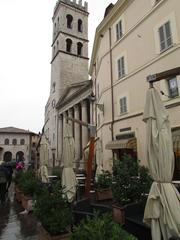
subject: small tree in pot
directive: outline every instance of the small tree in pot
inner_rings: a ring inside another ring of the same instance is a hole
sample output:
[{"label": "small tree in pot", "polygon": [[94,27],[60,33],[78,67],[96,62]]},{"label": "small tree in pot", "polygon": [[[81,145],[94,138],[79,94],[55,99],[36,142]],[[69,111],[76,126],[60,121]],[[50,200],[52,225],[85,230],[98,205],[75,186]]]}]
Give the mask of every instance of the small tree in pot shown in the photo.
[{"label": "small tree in pot", "polygon": [[[124,208],[127,204],[140,201],[142,200],[148,191],[151,185],[151,179],[149,174],[147,168],[144,167],[139,165],[139,160],[135,159],[129,155],[125,154],[122,158],[121,160],[117,161],[117,159],[114,163],[113,170],[113,183],[112,187],[113,195],[113,199],[115,200],[115,204],[113,206],[113,213],[114,217],[117,222],[124,223]],[[120,212],[120,217],[119,214],[119,210]]]},{"label": "small tree in pot", "polygon": [[68,239],[69,235],[69,231],[71,223],[71,209],[65,198],[63,196],[63,190],[59,182],[52,189],[51,193],[45,188],[41,195],[39,196],[38,197],[36,202],[34,206],[34,213],[37,217],[41,223],[41,225],[39,233],[39,238],[40,240],[51,239]]},{"label": "small tree in pot", "polygon": [[98,200],[103,200],[112,199],[112,188],[111,190],[112,182],[112,174],[108,171],[102,170],[102,173],[97,175],[97,180],[95,184],[96,190],[97,201]]}]

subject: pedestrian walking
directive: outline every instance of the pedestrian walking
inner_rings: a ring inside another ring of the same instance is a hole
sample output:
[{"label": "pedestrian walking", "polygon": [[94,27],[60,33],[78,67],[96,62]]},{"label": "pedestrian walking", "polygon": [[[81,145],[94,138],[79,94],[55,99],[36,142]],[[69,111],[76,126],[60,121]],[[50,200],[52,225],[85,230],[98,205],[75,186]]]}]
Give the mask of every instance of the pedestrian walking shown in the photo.
[{"label": "pedestrian walking", "polygon": [[12,166],[8,166],[10,165],[6,166],[5,164],[5,167],[7,171],[7,181],[6,192],[8,192],[10,186],[12,181],[13,170]]},{"label": "pedestrian walking", "polygon": [[5,166],[3,166],[3,161],[0,161],[0,201],[2,205],[5,201],[7,189],[7,178],[8,174],[7,170]]}]

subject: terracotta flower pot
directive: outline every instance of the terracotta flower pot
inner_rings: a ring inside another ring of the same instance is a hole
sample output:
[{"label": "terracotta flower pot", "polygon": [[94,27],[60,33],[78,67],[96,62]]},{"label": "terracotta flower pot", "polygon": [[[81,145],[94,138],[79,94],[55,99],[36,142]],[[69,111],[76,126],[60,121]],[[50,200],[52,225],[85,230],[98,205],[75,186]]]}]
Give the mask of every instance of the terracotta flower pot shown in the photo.
[{"label": "terracotta flower pot", "polygon": [[33,201],[31,197],[23,195],[22,200],[22,204],[23,208],[29,212],[31,212],[33,209],[32,205],[33,207]]},{"label": "terracotta flower pot", "polygon": [[120,224],[124,224],[125,222],[125,206],[119,206],[118,204],[114,204],[112,205],[113,211],[113,217],[114,221],[115,221]]},{"label": "terracotta flower pot", "polygon": [[22,200],[23,193],[22,192],[16,185],[15,187],[15,197],[18,202],[21,202]]},{"label": "terracotta flower pot", "polygon": [[42,225],[39,226],[38,236],[38,240],[68,240],[70,237],[70,232],[54,236],[52,236],[46,231]]},{"label": "terracotta flower pot", "polygon": [[107,200],[109,200],[113,198],[112,194],[112,190],[109,188],[105,189],[97,189],[96,192],[96,196],[98,201]]}]

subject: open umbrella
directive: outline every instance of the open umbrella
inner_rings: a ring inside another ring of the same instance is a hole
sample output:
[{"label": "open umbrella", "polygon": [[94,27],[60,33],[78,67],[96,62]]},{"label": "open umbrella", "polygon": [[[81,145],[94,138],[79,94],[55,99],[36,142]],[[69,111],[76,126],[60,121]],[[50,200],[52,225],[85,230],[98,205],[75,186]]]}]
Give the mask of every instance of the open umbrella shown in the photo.
[{"label": "open umbrella", "polygon": [[64,192],[66,196],[68,201],[71,202],[74,200],[76,193],[76,184],[77,186],[76,177],[73,168],[73,162],[75,154],[74,141],[74,139],[72,135],[70,130],[70,126],[67,124],[66,124],[64,129],[65,133],[64,135],[63,150],[63,162],[62,181],[62,185],[64,188]]},{"label": "open umbrella", "polygon": [[164,240],[168,240],[170,236],[180,237],[180,195],[175,187],[172,183],[173,172],[174,168],[174,158],[172,140],[169,118],[158,93],[154,88],[150,88],[147,93],[145,108],[143,118],[147,125],[147,160],[149,167],[150,172],[152,177],[154,181],[151,187],[147,201],[144,214],[144,222],[148,223],[151,227],[152,239],[155,240],[161,240],[161,234]]},{"label": "open umbrella", "polygon": [[4,162],[3,161],[3,165],[7,167],[17,168],[16,167],[16,162],[17,164],[16,160],[10,160],[12,161]]}]

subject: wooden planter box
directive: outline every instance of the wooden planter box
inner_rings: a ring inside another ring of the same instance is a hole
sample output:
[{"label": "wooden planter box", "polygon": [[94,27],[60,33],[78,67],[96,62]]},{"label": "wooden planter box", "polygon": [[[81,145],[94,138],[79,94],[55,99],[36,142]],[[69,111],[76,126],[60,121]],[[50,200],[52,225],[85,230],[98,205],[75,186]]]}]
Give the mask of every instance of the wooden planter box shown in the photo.
[{"label": "wooden planter box", "polygon": [[66,240],[70,239],[70,232],[63,234],[55,236],[51,236],[44,228],[41,224],[39,227],[38,236],[38,240]]},{"label": "wooden planter box", "polygon": [[16,185],[15,188],[15,197],[18,202],[21,202],[22,201],[23,193]]},{"label": "wooden planter box", "polygon": [[26,211],[27,209],[27,212],[31,212],[33,209],[33,202],[32,197],[27,196],[23,195],[22,198],[22,202],[21,200],[22,206]]},{"label": "wooden planter box", "polygon": [[125,222],[125,206],[119,206],[118,204],[114,204],[112,205],[113,211],[113,217],[114,221],[116,221],[118,223],[123,225]]},{"label": "wooden planter box", "polygon": [[112,194],[112,190],[109,188],[107,189],[102,189],[96,190],[96,195],[97,201],[108,200],[112,199],[113,198]]}]

